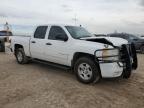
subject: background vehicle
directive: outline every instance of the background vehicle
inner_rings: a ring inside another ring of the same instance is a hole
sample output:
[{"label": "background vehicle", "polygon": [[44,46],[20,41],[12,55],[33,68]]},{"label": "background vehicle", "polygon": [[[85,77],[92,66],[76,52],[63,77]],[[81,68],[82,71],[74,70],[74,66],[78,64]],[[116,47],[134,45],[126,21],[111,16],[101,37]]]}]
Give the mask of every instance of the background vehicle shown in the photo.
[{"label": "background vehicle", "polygon": [[[123,78],[129,78],[131,74],[132,70],[136,69],[137,67],[137,56],[133,45],[129,45],[127,41],[123,39],[113,38],[97,38],[92,35],[82,27],[63,25],[43,25],[37,27],[32,36],[13,36],[11,40],[11,47],[16,57],[17,61],[19,64],[23,64],[27,63],[31,60],[35,60],[40,62],[49,63],[54,64],[52,65],[60,66],[73,69],[75,74],[76,74],[77,78],[80,82],[87,83],[97,82],[102,78],[107,78],[118,77],[123,76]],[[134,49],[132,50],[128,49],[128,47]]]},{"label": "background vehicle", "polygon": [[113,37],[117,37],[125,39],[130,43],[134,43],[136,50],[142,52],[140,53],[144,53],[144,39],[141,38],[130,34],[122,33],[113,33],[115,34],[110,34],[107,36]]},{"label": "background vehicle", "polygon": [[144,35],[142,35],[141,38],[144,39]]},{"label": "background vehicle", "polygon": [[8,41],[9,41],[9,36],[12,36],[12,32],[11,31],[7,31],[3,30],[4,31],[0,31],[0,52],[4,52],[5,50],[5,42]]}]

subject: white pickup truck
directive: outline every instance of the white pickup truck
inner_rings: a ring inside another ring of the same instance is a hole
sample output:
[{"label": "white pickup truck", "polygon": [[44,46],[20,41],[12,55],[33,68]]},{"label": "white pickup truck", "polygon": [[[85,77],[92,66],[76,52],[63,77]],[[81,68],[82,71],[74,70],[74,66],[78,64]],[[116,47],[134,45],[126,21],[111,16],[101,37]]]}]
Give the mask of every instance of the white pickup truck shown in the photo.
[{"label": "white pickup truck", "polygon": [[13,36],[11,40],[11,48],[14,53],[19,64],[23,64],[27,63],[31,60],[35,60],[40,61],[45,63],[49,63],[69,68],[73,69],[73,70],[76,75],[78,80],[83,83],[90,83],[97,82],[102,78],[111,78],[123,76],[121,77],[125,78],[129,78],[133,69],[134,71],[137,67],[137,57],[135,49],[133,45],[129,45],[127,41],[123,39],[119,38],[105,37],[98,37],[100,38],[95,37],[87,31],[82,27],[65,25],[40,25],[42,26],[37,26],[33,34],[33,36]]}]

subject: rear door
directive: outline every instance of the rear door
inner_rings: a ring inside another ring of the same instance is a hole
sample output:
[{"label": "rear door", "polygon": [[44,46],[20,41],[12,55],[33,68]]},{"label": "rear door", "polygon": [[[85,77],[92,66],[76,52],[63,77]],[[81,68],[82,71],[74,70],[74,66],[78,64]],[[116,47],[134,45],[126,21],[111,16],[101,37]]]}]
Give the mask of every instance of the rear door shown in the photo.
[{"label": "rear door", "polygon": [[68,48],[69,50],[68,45],[68,41],[70,40],[64,41],[60,40],[55,37],[60,34],[62,35],[60,36],[66,36],[68,39],[68,37],[66,33],[62,27],[58,26],[51,26],[48,37],[47,41],[44,42],[46,42],[45,45],[45,51],[44,49],[46,60],[49,61],[60,64],[67,65],[68,61]]},{"label": "rear door", "polygon": [[44,59],[44,54],[43,56],[44,52],[44,50],[45,42],[44,44],[45,38],[45,37],[48,26],[38,26],[35,32],[33,37],[31,38],[30,43],[30,48],[31,56],[34,58],[40,59]]}]

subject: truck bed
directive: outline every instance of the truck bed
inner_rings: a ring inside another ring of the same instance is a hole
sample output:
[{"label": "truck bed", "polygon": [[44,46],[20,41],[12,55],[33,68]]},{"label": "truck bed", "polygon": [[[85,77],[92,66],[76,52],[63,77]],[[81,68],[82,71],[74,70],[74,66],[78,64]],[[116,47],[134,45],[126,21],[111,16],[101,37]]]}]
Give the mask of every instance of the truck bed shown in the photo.
[{"label": "truck bed", "polygon": [[[30,44],[29,46],[30,42],[31,36],[27,36],[21,35],[18,36],[17,34],[16,36],[12,36],[11,38],[12,42],[11,40],[12,45],[11,43],[11,48],[14,49],[15,43],[21,45],[23,45],[24,50],[26,55],[29,56],[30,56]],[[14,41],[14,42],[13,43],[13,41]]]}]

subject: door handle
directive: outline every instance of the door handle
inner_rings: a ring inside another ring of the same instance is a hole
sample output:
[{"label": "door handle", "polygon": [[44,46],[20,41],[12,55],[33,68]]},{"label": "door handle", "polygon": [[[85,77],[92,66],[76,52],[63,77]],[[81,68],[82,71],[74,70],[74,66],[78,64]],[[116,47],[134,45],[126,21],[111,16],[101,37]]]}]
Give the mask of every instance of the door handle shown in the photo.
[{"label": "door handle", "polygon": [[35,41],[31,41],[31,43],[37,43]]},{"label": "door handle", "polygon": [[46,43],[46,45],[53,45],[50,43]]}]

